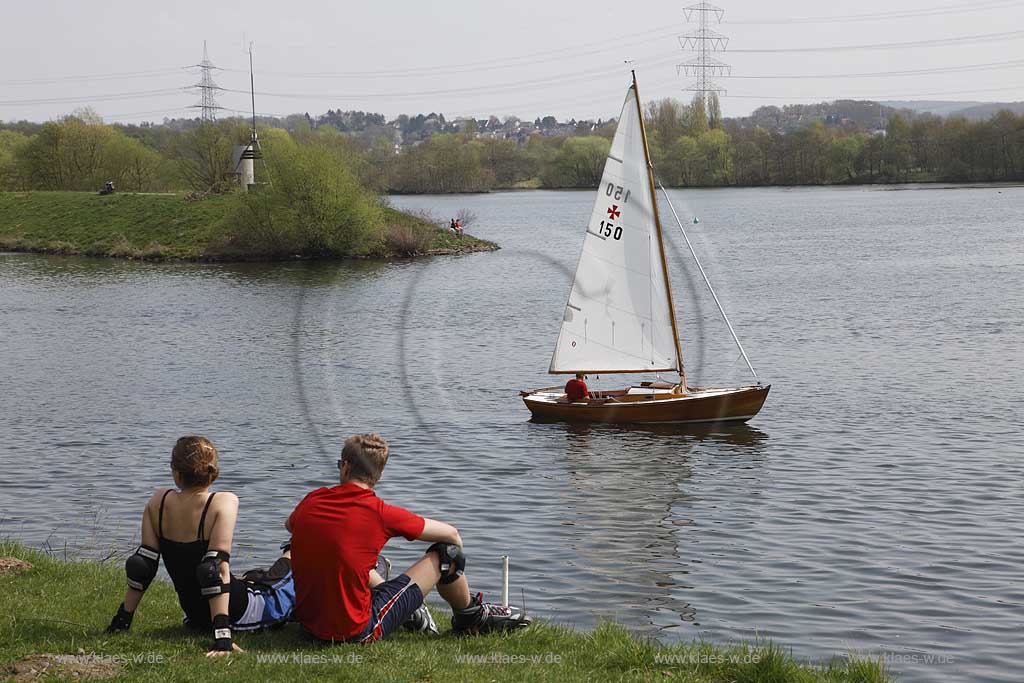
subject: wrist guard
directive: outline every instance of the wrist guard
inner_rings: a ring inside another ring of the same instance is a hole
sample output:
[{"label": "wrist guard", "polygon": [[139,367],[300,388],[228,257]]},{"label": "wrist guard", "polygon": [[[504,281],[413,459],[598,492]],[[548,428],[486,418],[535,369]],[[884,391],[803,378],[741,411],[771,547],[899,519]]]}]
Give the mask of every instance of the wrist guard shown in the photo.
[{"label": "wrist guard", "polygon": [[224,614],[218,614],[213,619],[213,643],[212,650],[230,652],[233,648],[232,632],[228,615]]},{"label": "wrist guard", "polygon": [[128,612],[125,608],[123,601],[111,622],[107,628],[105,633],[113,633],[130,630],[134,614],[133,612]]}]

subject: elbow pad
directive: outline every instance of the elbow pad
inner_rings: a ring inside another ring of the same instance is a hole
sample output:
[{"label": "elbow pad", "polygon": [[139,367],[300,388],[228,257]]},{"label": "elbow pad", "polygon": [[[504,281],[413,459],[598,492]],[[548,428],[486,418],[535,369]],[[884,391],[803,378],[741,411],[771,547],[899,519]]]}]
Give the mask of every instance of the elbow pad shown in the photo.
[{"label": "elbow pad", "polygon": [[197,565],[195,574],[202,596],[209,599],[214,598],[221,594],[230,592],[230,583],[222,583],[220,575],[220,562],[229,562],[230,554],[222,551],[208,551],[201,562]]},{"label": "elbow pad", "polygon": [[125,568],[127,579],[127,583],[130,588],[145,592],[157,574],[159,563],[160,554],[158,550],[145,545],[140,545],[134,554],[128,557],[125,563]]},{"label": "elbow pad", "polygon": [[437,542],[430,546],[427,552],[436,552],[440,560],[440,565],[441,577],[438,584],[445,585],[452,583],[463,575],[466,563],[466,559],[462,550],[459,546],[452,544]]}]

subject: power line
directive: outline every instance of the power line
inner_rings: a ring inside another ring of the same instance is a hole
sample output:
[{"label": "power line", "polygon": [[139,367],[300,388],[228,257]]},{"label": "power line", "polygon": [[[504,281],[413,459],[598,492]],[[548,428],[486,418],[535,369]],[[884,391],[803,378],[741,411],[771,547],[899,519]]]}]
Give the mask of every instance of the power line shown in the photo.
[{"label": "power line", "polygon": [[995,70],[1024,67],[1024,59],[1009,61],[947,67],[941,67],[896,71],[871,72],[836,74],[825,74],[803,75],[799,74],[783,75],[749,75],[731,76],[737,79],[780,79],[789,80],[812,79],[861,78],[871,77],[872,78],[913,76]]},{"label": "power line", "polygon": [[134,119],[140,117],[161,115],[166,116],[173,114],[181,114],[192,111],[192,107],[180,107],[173,109],[162,109],[128,113],[108,114],[110,115],[99,114],[104,122],[118,122],[129,119]]},{"label": "power line", "polygon": [[[471,86],[421,91],[406,91],[387,93],[285,93],[256,91],[256,95],[289,99],[309,99],[316,98],[336,100],[357,100],[371,98],[403,98],[466,94],[489,94],[513,91],[523,91],[545,85],[559,85],[572,82],[589,80],[594,77],[621,72],[621,66],[595,69],[552,77],[512,82],[487,86]],[[225,92],[241,94],[249,94],[245,90],[226,88],[220,88]]]},{"label": "power line", "polygon": [[[603,40],[508,57],[474,61],[471,66],[461,63],[452,63],[396,69],[369,71],[279,72],[262,72],[266,75],[309,78],[361,78],[400,77],[418,73],[437,74],[452,74],[509,68],[548,61],[548,57],[569,54],[572,58],[608,53],[608,40]],[[832,17],[798,17],[787,19],[767,18],[763,19],[730,21],[730,25],[761,25],[815,23],[843,23],[851,21],[870,21],[973,12],[1002,9],[1021,5],[1020,0],[983,0],[979,2],[966,3],[919,10],[899,10],[890,12]],[[675,35],[678,29],[673,27],[666,30],[662,28],[618,35],[614,43],[617,48],[650,43],[655,39]],[[223,69],[243,74],[244,69]]]},{"label": "power line", "polygon": [[[577,82],[588,82],[598,77],[614,75],[621,72],[621,67],[617,66],[540,79],[533,79],[502,84],[418,91],[380,92],[365,93],[297,92],[286,93],[263,91],[257,91],[257,95],[285,99],[317,99],[350,101],[377,98],[400,99],[467,94],[493,94],[532,90],[542,86],[564,85]],[[737,78],[749,80],[766,79],[813,79],[916,76],[935,74],[1018,68],[1024,65],[1024,60],[1009,60],[1011,61],[897,71],[833,74],[774,74],[733,76]],[[654,67],[675,61],[671,58],[643,63],[647,67]],[[221,88],[223,92],[245,94],[249,92],[241,89]]]},{"label": "power line", "polygon": [[[576,82],[584,83],[600,76],[614,75],[621,72],[621,66],[545,79],[523,81],[495,86],[485,89],[471,87],[430,91],[390,93],[345,94],[331,93],[271,93],[259,91],[259,95],[288,99],[324,99],[328,100],[411,97],[485,93],[492,94],[533,90],[540,85],[565,85]],[[770,79],[819,79],[873,77],[902,77],[935,74],[1019,68],[1024,66],[1024,59],[1010,61],[902,71],[831,74],[774,74],[733,76],[745,80]],[[164,89],[133,91],[81,97],[73,96],[50,98],[36,98],[0,101],[2,106],[24,106],[54,104],[85,104],[118,100],[138,99],[153,96],[165,96],[185,92],[189,88],[169,88]],[[220,88],[222,92],[250,94],[245,90]],[[223,110],[245,114],[244,110],[219,107]],[[648,68],[674,60],[647,63]],[[260,114],[271,116],[284,117],[278,114]],[[785,95],[774,99],[788,99]]]},{"label": "power line", "polygon": [[[358,78],[403,77],[419,73],[442,75],[518,67],[545,61],[547,57],[567,54],[571,57],[582,57],[608,53],[607,40],[601,40],[504,58],[475,61],[473,65],[459,64],[445,64],[373,71],[335,71],[311,72],[263,71],[264,75],[306,78]],[[984,0],[979,2],[963,3],[918,10],[894,10],[890,12],[837,16],[770,18],[747,20],[730,20],[730,25],[778,25],[808,23],[843,23],[853,21],[870,21],[996,10],[1024,5],[1020,0]],[[0,85],[42,85],[62,82],[142,78],[164,74],[178,73],[184,69],[193,67],[171,67],[149,70],[27,79],[1,80]],[[651,43],[653,39],[675,35],[678,28],[647,30],[618,36],[615,45],[619,48]],[[239,73],[249,73],[246,69],[225,68],[211,65],[212,70]],[[734,50],[734,52],[752,52],[749,50]]]},{"label": "power line", "polygon": [[59,83],[116,80],[140,78],[150,78],[161,75],[180,74],[184,70],[181,66],[171,68],[157,69],[142,71],[113,73],[28,79],[0,81],[0,85],[18,86],[29,85],[43,85]]},{"label": "power line", "polygon": [[[608,54],[607,40],[580,45],[526,54],[515,57],[476,61],[472,65],[454,64],[371,71],[290,72],[270,71],[261,71],[263,75],[299,78],[337,78],[370,79],[393,77],[406,77],[416,75],[447,75],[488,71],[504,68],[516,68],[541,63],[548,63],[552,56],[561,55],[573,58]],[[678,29],[661,29],[625,34],[615,41],[618,48],[649,44],[653,37],[667,37],[675,34]],[[248,73],[245,69],[223,68],[223,72]],[[584,51],[578,52],[581,48],[592,48]]]},{"label": "power line", "polygon": [[741,20],[730,23],[737,25],[755,25],[823,24],[915,18],[984,11],[1020,6],[1019,0],[988,0],[990,1],[974,2],[915,10],[895,10],[887,12],[883,12],[837,16],[798,17],[751,20]]},{"label": "power line", "polygon": [[[373,97],[412,97],[469,93],[492,93],[586,80],[591,77],[617,73],[621,67],[617,65],[548,78],[527,80],[494,85],[392,93],[367,93],[358,95],[331,93],[275,93],[261,92],[257,94],[273,97],[294,98],[363,99]],[[999,33],[955,37],[926,41],[867,45],[835,46],[812,48],[778,49],[771,52],[840,50],[851,49],[871,49],[883,47],[921,47],[938,43],[962,43],[989,40],[1005,40],[1024,35],[1024,30]],[[11,106],[106,101],[117,99],[130,99],[152,95],[161,95],[180,92],[180,88],[168,88],[86,96],[68,96],[48,98],[31,98],[0,101],[0,105]],[[903,71],[850,74],[734,76],[734,78],[754,79],[760,78],[844,78],[895,75],[913,75],[1017,66],[1015,61],[988,64]],[[638,61],[649,68],[672,62],[676,53],[670,52],[653,55]],[[248,94],[248,91],[222,88],[213,84],[218,91]],[[764,52],[764,50],[731,50],[735,52]]]},{"label": "power line", "polygon": [[1024,30],[1004,32],[915,41],[871,44],[798,48],[737,49],[732,51],[736,53],[759,54],[784,53],[833,52],[880,49],[909,49],[923,47],[960,45],[969,43],[1008,40],[1024,36]]},{"label": "power line", "polygon": [[729,95],[738,99],[784,100],[788,101],[797,100],[831,101],[846,100],[859,100],[876,101],[890,99],[902,99],[914,97],[945,97],[959,95],[998,92],[1024,92],[1024,85],[1016,85],[1018,86],[952,91],[912,92],[903,92],[883,94],[877,94],[870,96],[863,95],[823,96],[804,96],[800,95],[780,96],[750,95]]},{"label": "power line", "polygon": [[[904,42],[865,44],[837,46],[832,45],[801,48],[730,49],[730,52],[748,54],[771,54],[899,49],[912,49],[941,46],[963,45],[978,42],[1003,41],[1010,40],[1024,36],[1024,30],[980,34]],[[374,80],[379,77],[411,77],[423,71],[437,71],[437,69],[417,68],[402,70],[367,72],[260,72],[270,75],[304,78],[365,78]],[[677,53],[671,53],[657,53],[639,60],[650,66],[661,64],[661,58],[672,57]],[[452,93],[463,91],[478,90],[482,88],[455,88],[420,92],[424,95]],[[475,68],[463,67],[459,70],[445,73],[468,73],[478,71],[492,71],[492,68],[479,63]],[[614,67],[611,63],[602,73],[606,73],[617,67],[617,61]],[[595,51],[602,54],[607,53],[607,47]],[[401,95],[371,94],[370,96],[403,96]],[[221,70],[242,73],[242,70],[230,69]],[[352,100],[351,96],[339,96]],[[645,45],[651,41],[644,40]],[[579,53],[582,56],[590,53]],[[647,62],[648,59],[657,61]]]},{"label": "power line", "polygon": [[[491,60],[476,63],[472,66],[454,65],[448,71],[446,66],[421,67],[376,71],[342,72],[287,72],[265,71],[264,75],[303,78],[357,78],[374,79],[382,77],[406,77],[425,72],[438,75],[484,71],[493,71],[498,63],[512,68],[531,64],[522,60],[542,55],[563,54],[590,45],[601,45],[600,49],[569,55],[578,57],[607,53],[607,43],[602,42],[529,54],[507,60]],[[993,40],[1007,40],[1024,35],[1024,31],[1006,32],[964,36],[910,42],[800,48],[732,49],[733,53],[757,54],[864,50],[877,49],[897,49],[960,44]],[[25,79],[0,81],[4,85],[38,85],[62,82],[140,78],[163,74],[177,73],[189,68],[202,68],[202,64],[189,67],[178,67],[129,72],[70,76],[38,79]],[[677,33],[675,28],[667,30],[661,29],[625,35],[639,38],[632,43],[616,42],[619,47],[635,44],[650,44],[652,37],[668,37]],[[248,74],[248,70],[217,67],[211,63],[209,70]],[[675,53],[660,53],[648,57],[655,59]],[[730,21],[732,25],[745,22]]]},{"label": "power line", "polygon": [[[475,94],[511,93],[536,89],[543,86],[554,87],[577,82],[581,83],[611,74],[621,73],[621,66],[616,65],[538,79],[525,80],[481,86],[387,93],[285,93],[259,92],[264,96],[295,99],[314,98],[345,100],[380,98],[401,98]],[[911,48],[922,48],[939,45],[961,45],[973,42],[1014,39],[1024,35],[1024,30],[895,43],[760,50],[748,49],[734,52],[757,53],[806,52]],[[1024,65],[1024,60],[910,70],[839,74],[775,74],[736,76],[743,79],[813,79],[917,76],[934,74],[1018,68]],[[47,98],[31,98],[0,101],[0,105],[13,106],[102,102],[111,100],[155,97],[179,93],[184,89],[167,88],[116,93],[82,97],[66,96]],[[653,67],[674,61],[675,53],[660,53],[638,61],[646,67]],[[176,69],[165,69],[109,74],[110,78],[182,71],[180,67]],[[213,83],[211,74],[209,87],[219,91],[249,95],[249,90],[234,90],[222,88]],[[740,99],[802,99],[796,96],[781,97],[742,95]],[[203,50],[206,73],[217,70]],[[65,76],[66,80],[93,78],[98,76]],[[1014,88],[996,88],[987,91],[1008,91]],[[213,100],[216,110],[224,109]],[[592,97],[589,101],[600,101],[601,97]],[[514,107],[522,112],[522,103]],[[204,70],[204,64],[193,65]],[[651,35],[650,31],[637,35]]]},{"label": "power line", "polygon": [[15,100],[0,101],[0,105],[7,106],[19,106],[28,105],[81,103],[85,104],[96,102],[167,95],[183,93],[188,88],[170,88],[166,89],[152,90],[82,97],[77,96],[50,98],[42,98]]}]

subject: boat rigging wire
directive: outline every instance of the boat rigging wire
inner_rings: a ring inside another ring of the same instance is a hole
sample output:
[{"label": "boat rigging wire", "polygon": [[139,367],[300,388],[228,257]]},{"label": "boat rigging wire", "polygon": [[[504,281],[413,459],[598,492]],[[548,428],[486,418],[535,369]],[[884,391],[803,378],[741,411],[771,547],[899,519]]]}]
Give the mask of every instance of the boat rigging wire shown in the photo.
[{"label": "boat rigging wire", "polygon": [[659,178],[658,185],[663,193],[691,254],[737,346],[754,378],[760,380],[733,327],[724,308],[719,299],[691,243],[667,191]]}]

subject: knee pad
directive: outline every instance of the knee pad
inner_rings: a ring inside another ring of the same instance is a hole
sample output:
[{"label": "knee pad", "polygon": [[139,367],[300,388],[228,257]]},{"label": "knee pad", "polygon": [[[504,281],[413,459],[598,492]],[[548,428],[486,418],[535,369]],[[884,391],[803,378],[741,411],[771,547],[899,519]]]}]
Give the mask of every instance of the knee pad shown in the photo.
[{"label": "knee pad", "polygon": [[[452,544],[437,542],[432,545],[428,548],[428,552],[434,552],[438,555],[440,562],[441,577],[439,581],[440,585],[446,585],[452,583],[464,574],[466,559],[462,550],[459,546]],[[451,569],[454,565],[454,571]]]},{"label": "knee pad", "polygon": [[128,586],[133,589],[145,592],[155,577],[158,570],[160,554],[158,550],[141,544],[134,554],[128,557],[125,563],[125,568]]},{"label": "knee pad", "polygon": [[229,562],[230,554],[222,551],[208,551],[201,562],[197,565],[195,575],[200,588],[201,595],[209,599],[214,598],[221,594],[230,592],[230,583],[222,583],[219,569],[221,562]]}]

